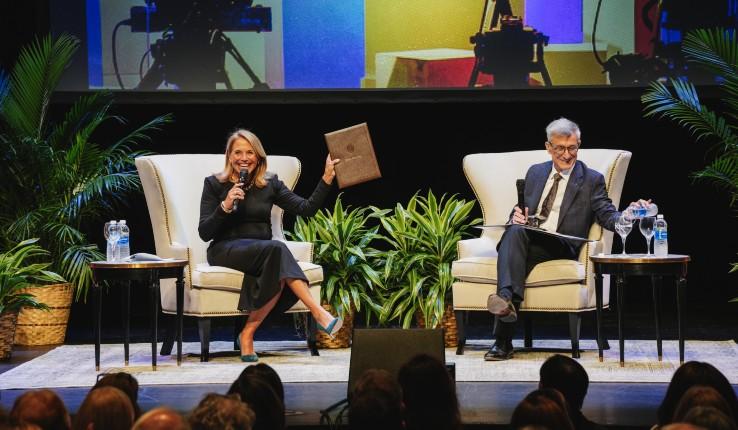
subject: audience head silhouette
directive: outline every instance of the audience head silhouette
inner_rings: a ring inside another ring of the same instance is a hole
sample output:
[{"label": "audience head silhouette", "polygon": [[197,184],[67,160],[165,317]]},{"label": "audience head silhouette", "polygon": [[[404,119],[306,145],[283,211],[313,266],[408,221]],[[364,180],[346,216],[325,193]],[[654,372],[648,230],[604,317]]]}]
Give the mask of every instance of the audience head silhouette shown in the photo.
[{"label": "audience head silhouette", "polygon": [[60,397],[53,391],[46,389],[27,391],[16,399],[10,414],[11,418],[17,421],[36,425],[43,430],[67,430],[71,428],[71,419],[66,407]]},{"label": "audience head silhouette", "polygon": [[369,369],[363,373],[354,385],[350,396],[349,417],[350,428],[354,430],[371,430],[375,429],[396,430],[404,429],[402,414],[402,391],[398,382],[388,371],[380,369]]},{"label": "audience head silhouette", "polygon": [[139,386],[137,379],[132,375],[126,372],[117,372],[104,375],[93,387],[93,389],[105,386],[112,386],[121,390],[128,396],[133,406],[136,419],[141,415],[141,411],[137,401]]},{"label": "audience head silhouette", "polygon": [[228,394],[236,394],[243,402],[247,403],[255,415],[255,420],[253,426],[253,430],[280,430],[285,427],[284,406],[278,395],[267,381],[260,376],[252,374],[246,374],[242,373],[232,384],[228,391]]},{"label": "audience head silhouette", "polygon": [[731,419],[735,421],[735,418],[729,404],[721,394],[712,387],[701,385],[695,385],[688,389],[682,396],[676,407],[674,414],[672,418],[672,422],[681,422],[690,410],[696,407],[708,407],[717,409]]},{"label": "audience head silhouette", "polygon": [[248,377],[257,377],[267,382],[277,395],[283,405],[284,403],[284,390],[282,381],[277,372],[270,366],[264,363],[259,363],[257,364],[248,366],[242,371],[237,380]]},{"label": "audience head silhouette", "polygon": [[131,430],[189,430],[189,425],[182,415],[170,408],[166,407],[157,407],[145,413],[136,421]]},{"label": "audience head silhouette", "polygon": [[540,388],[550,388],[558,390],[565,398],[572,410],[577,410],[581,409],[588,389],[589,379],[585,369],[575,360],[569,357],[559,354],[550,357],[544,362],[540,369]]},{"label": "audience head silhouette", "polygon": [[188,420],[192,430],[252,430],[255,416],[253,411],[235,395],[224,395],[213,393],[206,395],[198,405],[191,413]]},{"label": "audience head silhouette", "polygon": [[670,423],[678,404],[685,392],[690,388],[696,385],[702,385],[714,388],[728,403],[734,417],[737,416],[738,403],[738,399],[729,382],[725,376],[717,369],[709,363],[694,361],[689,361],[678,368],[674,374],[668,387],[664,398],[658,409],[658,424],[662,425]]},{"label": "audience head silhouette", "polygon": [[565,430],[574,430],[573,425],[568,415],[568,407],[565,399],[563,395],[555,389],[543,388],[534,391],[528,394],[517,406],[512,414],[511,423],[511,427],[516,430],[532,426],[542,426],[550,429]]},{"label": "audience head silhouette", "polygon": [[461,427],[460,413],[455,385],[444,364],[437,359],[427,354],[421,354],[412,358],[399,369],[398,378],[403,394],[406,426],[407,430],[422,429],[457,429]]},{"label": "audience head silhouette", "polygon": [[133,424],[134,420],[134,410],[131,402],[128,396],[119,389],[111,386],[107,386],[94,389],[90,391],[75,415],[73,429],[76,430],[129,430]]},{"label": "audience head silhouette", "polygon": [[702,406],[697,406],[690,409],[686,414],[682,420],[682,422],[691,424],[710,430],[736,430],[736,424],[734,420],[717,408]]}]

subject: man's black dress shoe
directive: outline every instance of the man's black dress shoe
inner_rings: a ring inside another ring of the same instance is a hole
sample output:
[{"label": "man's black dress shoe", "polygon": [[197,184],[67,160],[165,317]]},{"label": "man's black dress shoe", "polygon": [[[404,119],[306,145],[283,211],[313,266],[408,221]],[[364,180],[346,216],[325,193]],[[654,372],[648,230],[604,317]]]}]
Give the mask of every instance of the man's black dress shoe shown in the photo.
[{"label": "man's black dress shoe", "polygon": [[502,361],[507,360],[512,358],[514,354],[514,350],[511,342],[504,342],[496,341],[490,349],[484,356],[485,361]]}]

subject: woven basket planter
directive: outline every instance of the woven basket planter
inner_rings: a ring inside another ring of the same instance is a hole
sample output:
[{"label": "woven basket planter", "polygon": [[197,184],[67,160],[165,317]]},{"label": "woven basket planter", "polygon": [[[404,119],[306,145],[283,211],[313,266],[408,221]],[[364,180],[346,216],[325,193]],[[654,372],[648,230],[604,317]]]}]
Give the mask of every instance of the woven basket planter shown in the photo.
[{"label": "woven basket planter", "polygon": [[[351,344],[351,336],[353,329],[354,310],[353,310],[344,317],[342,326],[333,339],[321,330],[317,330],[317,347],[323,349],[329,349],[348,348]],[[333,308],[327,304],[323,304],[322,307],[332,314],[335,315]]]},{"label": "woven basket planter", "polygon": [[73,288],[70,283],[54,284],[42,287],[27,288],[23,291],[34,295],[38,301],[50,307],[49,311],[36,309],[24,308],[19,312],[14,343],[20,345],[50,345],[64,343],[66,331],[70,313],[73,294]]},{"label": "woven basket planter", "polygon": [[[444,313],[441,324],[444,331],[444,341],[445,347],[456,347],[458,344],[458,336],[457,323],[453,309],[452,304],[447,304]],[[417,312],[416,319],[419,327],[426,328],[425,321],[422,312]]]},{"label": "woven basket planter", "polygon": [[3,312],[0,316],[0,360],[7,359],[11,357],[14,336],[16,327],[16,323],[18,316],[18,311],[13,312]]}]

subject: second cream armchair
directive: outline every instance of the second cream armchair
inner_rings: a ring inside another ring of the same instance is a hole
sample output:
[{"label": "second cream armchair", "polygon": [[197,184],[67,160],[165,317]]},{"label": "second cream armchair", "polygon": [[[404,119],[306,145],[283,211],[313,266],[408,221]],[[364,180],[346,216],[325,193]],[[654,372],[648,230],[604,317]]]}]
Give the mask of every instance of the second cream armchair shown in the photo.
[{"label": "second cream armchair", "polygon": [[[569,314],[569,328],[573,357],[579,358],[579,336],[582,313],[595,310],[595,285],[592,265],[588,256],[611,252],[613,233],[594,223],[590,228],[588,238],[593,240],[582,245],[578,260],[553,260],[536,265],[526,280],[525,295],[520,310],[524,312],[562,312]],[[485,225],[505,224],[517,200],[515,183],[517,179],[524,178],[527,170],[531,165],[551,159],[546,150],[501,153],[484,153],[467,155],[463,161],[463,169],[481,207]],[[454,311],[457,319],[459,343],[456,354],[463,354],[466,338],[464,325],[468,311],[487,311],[486,305],[488,296],[497,291],[497,243],[504,232],[504,228],[484,228],[479,238],[458,241],[458,260],[452,264],[452,274],[455,279],[452,289]],[[578,158],[591,168],[603,174],[608,194],[614,205],[618,207],[631,153],[626,151],[602,149],[580,149]],[[525,347],[532,347],[531,319],[525,318]],[[606,276],[603,285],[603,307],[609,307],[609,280]]]}]

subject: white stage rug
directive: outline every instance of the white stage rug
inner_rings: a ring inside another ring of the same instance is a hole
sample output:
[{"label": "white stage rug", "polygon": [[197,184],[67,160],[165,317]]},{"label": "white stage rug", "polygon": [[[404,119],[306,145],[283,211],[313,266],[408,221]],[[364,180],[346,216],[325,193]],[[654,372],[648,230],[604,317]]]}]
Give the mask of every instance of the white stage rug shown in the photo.
[{"label": "white stage rug", "polygon": [[[183,366],[177,367],[175,353],[167,357],[159,356],[157,370],[151,369],[150,344],[130,344],[130,366],[123,366],[123,346],[119,344],[103,344],[101,351],[101,373],[125,371],[134,375],[141,385],[184,384],[229,384],[238,376],[245,366],[237,356],[211,358],[211,362],[201,363],[198,358],[186,354],[199,353],[199,343],[184,343]],[[679,364],[677,340],[663,341],[664,358],[662,362],[657,361],[656,341],[640,340],[625,341],[626,361],[625,367],[619,367],[618,341],[610,341],[611,349],[605,352],[604,362],[598,362],[595,341],[582,340],[580,346],[583,350],[579,361],[586,368],[591,382],[657,382],[668,383]],[[94,367],[94,345],[63,345],[0,375],[0,389],[22,389],[48,387],[84,387],[94,385],[97,374]],[[463,356],[455,356],[455,348],[446,349],[446,362],[455,362],[457,381],[471,382],[476,381],[538,382],[540,364],[553,353],[550,349],[560,349],[562,353],[569,354],[570,340],[534,340],[534,347],[539,350],[517,352],[514,359],[502,362],[484,362],[483,356],[489,346],[490,341],[470,340]],[[350,349],[332,350],[320,350],[320,357],[311,356],[304,342],[257,342],[256,347],[261,362],[273,366],[285,383],[308,382],[347,382],[349,370]],[[738,384],[738,345],[732,341],[690,341],[686,342],[685,359],[708,362],[714,365],[734,384]],[[211,353],[232,349],[232,342],[211,342]],[[522,341],[515,340],[515,348],[522,348]]]}]

